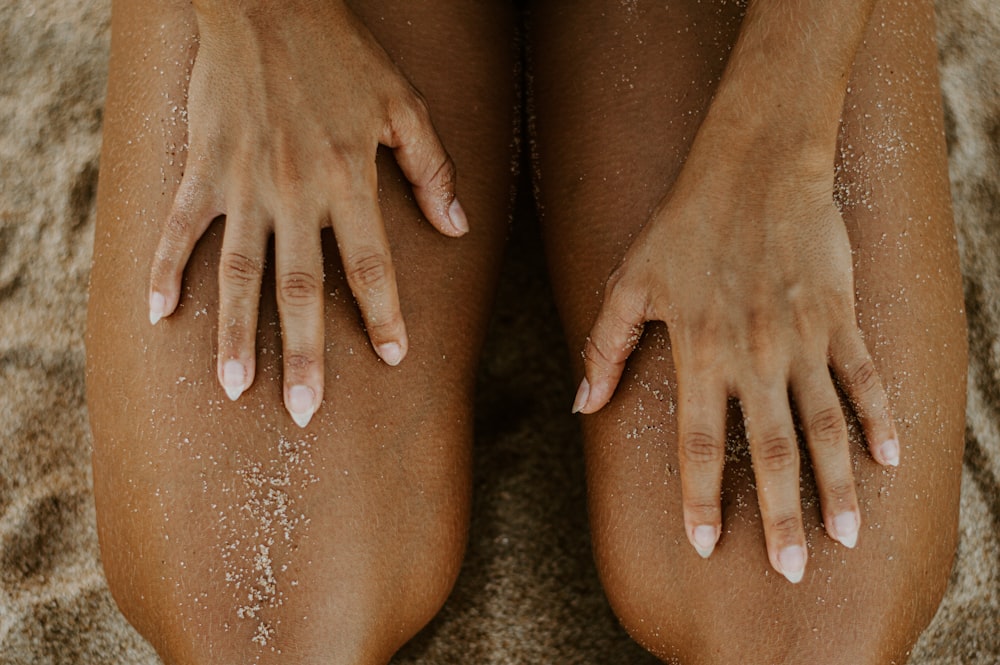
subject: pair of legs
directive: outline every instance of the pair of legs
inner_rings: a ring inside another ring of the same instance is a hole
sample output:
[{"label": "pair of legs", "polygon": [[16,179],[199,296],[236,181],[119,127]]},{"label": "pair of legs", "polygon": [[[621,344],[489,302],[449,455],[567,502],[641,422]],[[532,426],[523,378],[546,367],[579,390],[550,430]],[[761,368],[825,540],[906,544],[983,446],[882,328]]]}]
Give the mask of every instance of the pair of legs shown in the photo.
[{"label": "pair of legs", "polygon": [[[236,403],[229,403],[215,379],[213,351],[221,222],[198,247],[186,273],[182,308],[170,319],[150,328],[145,309],[149,262],[183,167],[185,82],[197,45],[190,3],[116,3],[88,336],[88,375],[101,543],[109,584],[125,615],[170,664],[212,662],[382,663],[437,612],[458,573],[468,517],[473,378],[502,248],[510,190],[515,93],[514,13],[510,6],[451,2],[353,2],[356,11],[430,104],[436,126],[459,169],[459,192],[474,231],[461,240],[444,239],[423,222],[390,155],[380,155],[381,199],[411,341],[409,356],[397,369],[380,364],[370,349],[327,236],[327,397],[307,431],[297,429],[282,408],[280,342],[272,283],[265,275],[256,384]],[[612,404],[583,422],[597,567],[613,607],[628,631],[654,654],[686,663],[771,662],[856,663],[900,662],[940,601],[954,549],[964,405],[964,331],[938,97],[931,7],[881,2],[854,70],[845,110],[838,178],[854,250],[859,319],[892,401],[903,444],[902,466],[888,473],[870,459],[856,435],[852,442],[864,522],[857,550],[846,551],[824,535],[808,472],[804,473],[806,522],[812,552],[805,580],[794,587],[768,569],[748,459],[736,449],[726,467],[723,535],[713,558],[703,562],[686,541],[681,517],[668,337],[651,325]],[[572,350],[581,349],[610,270],[677,175],[739,27],[738,3],[542,3],[533,5],[529,21],[532,125],[542,217],[554,287]]]}]

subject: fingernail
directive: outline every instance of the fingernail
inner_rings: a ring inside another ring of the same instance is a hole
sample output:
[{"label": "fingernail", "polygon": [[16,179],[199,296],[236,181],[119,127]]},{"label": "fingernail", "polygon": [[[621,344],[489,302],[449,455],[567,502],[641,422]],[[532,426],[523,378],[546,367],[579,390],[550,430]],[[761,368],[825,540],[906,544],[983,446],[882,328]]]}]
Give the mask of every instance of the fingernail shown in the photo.
[{"label": "fingernail", "polygon": [[694,528],[693,535],[694,547],[700,556],[707,559],[713,552],[718,538],[719,532],[715,526],[701,525]]},{"label": "fingernail", "polygon": [[155,291],[150,294],[149,305],[149,317],[150,323],[154,325],[163,317],[166,303],[165,297],[160,293]]},{"label": "fingernail", "polygon": [[882,443],[879,450],[884,463],[894,467],[899,465],[899,453],[900,453],[898,440],[894,439],[889,439]]},{"label": "fingernail", "polygon": [[302,428],[307,426],[316,410],[315,401],[315,392],[310,388],[304,385],[296,385],[289,390],[288,405],[289,412],[296,424]]},{"label": "fingernail", "polygon": [[223,367],[223,385],[226,393],[230,400],[236,401],[246,388],[246,370],[244,366],[241,362],[234,360],[228,360]]},{"label": "fingernail", "polygon": [[859,521],[857,515],[852,511],[848,511],[835,516],[832,521],[833,533],[833,537],[846,547],[850,548],[854,548],[856,544],[858,536]]},{"label": "fingernail", "polygon": [[796,545],[787,547],[781,550],[778,554],[778,563],[780,568],[780,572],[793,584],[800,582],[803,577],[806,559],[805,548]]},{"label": "fingernail", "polygon": [[396,366],[402,361],[402,348],[398,343],[390,342],[378,346],[377,351],[382,360],[391,366]]},{"label": "fingernail", "polygon": [[467,217],[459,201],[455,198],[449,207],[448,213],[451,223],[460,234],[464,234],[469,231],[469,227]]},{"label": "fingernail", "polygon": [[590,391],[590,385],[585,376],[579,386],[572,409],[572,413],[575,414],[581,411],[587,403]]}]

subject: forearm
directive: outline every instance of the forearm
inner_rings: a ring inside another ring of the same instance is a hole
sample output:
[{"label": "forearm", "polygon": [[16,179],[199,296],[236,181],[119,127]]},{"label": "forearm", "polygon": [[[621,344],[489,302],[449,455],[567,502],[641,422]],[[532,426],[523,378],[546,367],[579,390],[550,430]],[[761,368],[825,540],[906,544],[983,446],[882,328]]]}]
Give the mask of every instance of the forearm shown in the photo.
[{"label": "forearm", "polygon": [[825,0],[751,0],[738,40],[730,57],[703,127],[704,133],[712,133],[735,155],[764,148],[768,152],[795,153],[801,151],[833,157],[839,124],[851,69],[876,0],[829,1]]}]

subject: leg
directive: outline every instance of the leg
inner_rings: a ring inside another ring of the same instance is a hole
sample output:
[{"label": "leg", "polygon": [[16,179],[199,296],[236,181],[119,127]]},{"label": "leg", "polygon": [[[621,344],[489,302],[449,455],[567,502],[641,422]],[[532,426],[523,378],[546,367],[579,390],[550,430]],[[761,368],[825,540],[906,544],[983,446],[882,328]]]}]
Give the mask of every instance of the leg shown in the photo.
[{"label": "leg", "polygon": [[[965,341],[960,282],[952,224],[933,39],[933,8],[888,0],[880,3],[854,70],[844,114],[838,188],[854,251],[859,321],[888,390],[903,443],[902,466],[888,472],[872,461],[853,427],[851,447],[864,520],[857,549],[845,550],[823,532],[810,472],[803,473],[806,528],[812,553],[804,581],[794,587],[769,569],[751,472],[734,417],[723,491],[724,533],[715,554],[703,562],[687,542],[683,528],[673,405],[674,376],[664,327],[650,325],[610,406],[583,421],[597,566],[614,609],[632,636],[662,658],[694,663],[900,663],[934,612],[946,584],[955,545],[964,418]],[[541,3],[533,18],[532,30],[539,185],[552,275],[571,349],[580,350],[598,307],[605,279],[680,169],[739,27],[738,3],[670,3],[668,7],[629,3]]]},{"label": "leg", "polygon": [[113,44],[88,328],[88,393],[94,442],[94,477],[103,559],[111,590],[125,615],[170,664],[220,662],[383,663],[434,615],[447,596],[459,569],[468,519],[472,389],[477,353],[483,339],[505,231],[511,181],[511,130],[515,104],[512,23],[510,8],[483,9],[472,3],[355,3],[358,14],[429,102],[437,129],[459,167],[458,189],[473,230],[465,239],[445,239],[423,220],[390,153],[379,156],[380,195],[411,341],[410,355],[398,369],[381,364],[371,349],[340,268],[332,236],[326,236],[327,399],[306,431],[293,424],[282,406],[280,342],[272,274],[266,275],[258,336],[259,370],[255,384],[237,403],[229,403],[214,377],[220,221],[201,242],[188,267],[180,311],[154,328],[144,318],[149,264],[185,160],[184,84],[198,43],[189,2],[114,4]]}]

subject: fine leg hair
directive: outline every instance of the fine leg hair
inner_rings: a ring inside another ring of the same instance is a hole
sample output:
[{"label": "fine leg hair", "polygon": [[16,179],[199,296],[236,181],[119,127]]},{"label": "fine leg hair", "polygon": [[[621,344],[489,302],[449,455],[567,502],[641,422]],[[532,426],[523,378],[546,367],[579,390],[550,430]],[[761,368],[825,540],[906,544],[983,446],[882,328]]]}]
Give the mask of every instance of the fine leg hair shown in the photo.
[{"label": "fine leg hair", "polygon": [[180,309],[154,327],[147,320],[149,265],[186,160],[185,84],[198,47],[193,11],[189,2],[116,2],[88,329],[88,396],[94,443],[93,465],[102,556],[111,591],[126,617],[170,665],[205,663],[383,663],[436,613],[451,589],[463,555],[469,510],[473,379],[496,279],[509,209],[515,103],[513,10],[501,4],[387,1],[350,4],[427,101],[438,133],[458,166],[458,192],[473,230],[463,239],[444,238],[423,219],[390,151],[378,155],[380,197],[410,337],[409,356],[395,369],[379,361],[368,342],[329,231],[325,234],[326,398],[307,430],[295,426],[282,404],[281,345],[272,269],[265,274],[257,343],[257,380],[237,402],[230,402],[216,379],[217,284],[223,220],[216,220],[187,265]]},{"label": "fine leg hair", "polygon": [[[803,505],[810,557],[804,580],[795,586],[769,568],[751,470],[735,403],[730,408],[729,443],[723,486],[723,535],[712,557],[702,561],[686,539],[682,516],[674,398],[676,387],[668,334],[662,324],[649,324],[611,404],[583,420],[592,527],[597,565],[611,604],[631,636],[665,661],[689,663],[901,663],[936,609],[946,585],[955,548],[963,436],[966,349],[962,295],[950,200],[939,94],[932,3],[889,0],[878,3],[854,67],[844,111],[836,171],[837,193],[853,248],[858,322],[891,400],[902,446],[901,465],[894,470],[874,463],[852,417],[849,421],[854,472],[863,515],[857,549],[847,550],[824,533],[807,453],[803,450]],[[554,288],[579,380],[585,339],[600,304],[605,280],[678,174],[739,31],[741,3],[542,2],[535,4],[530,23],[534,144],[542,221]]]}]

